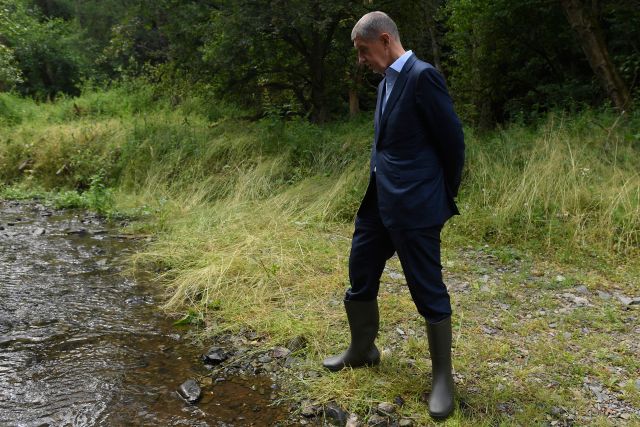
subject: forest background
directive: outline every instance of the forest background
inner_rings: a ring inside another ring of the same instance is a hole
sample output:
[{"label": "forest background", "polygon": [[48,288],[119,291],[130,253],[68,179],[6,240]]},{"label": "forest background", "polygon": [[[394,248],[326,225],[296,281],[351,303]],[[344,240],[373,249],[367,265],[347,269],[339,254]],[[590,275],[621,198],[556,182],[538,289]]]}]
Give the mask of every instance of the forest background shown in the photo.
[{"label": "forest background", "polygon": [[[261,334],[265,348],[302,336],[308,341],[296,372],[308,372],[347,338],[339,302],[347,284],[346,262],[353,217],[366,186],[377,75],[357,66],[349,31],[367,10],[384,10],[398,23],[404,47],[441,69],[465,127],[467,158],[459,202],[463,214],[449,222],[443,233],[445,273],[455,299],[457,341],[455,352],[458,389],[467,403],[450,423],[488,424],[578,420],[606,424],[639,419],[640,391],[636,313],[639,284],[640,208],[640,114],[640,3],[636,0],[426,0],[422,1],[30,0],[0,0],[0,197],[8,198],[42,197],[58,206],[90,208],[127,225],[131,232],[154,238],[133,260],[134,269],[151,271],[167,292],[167,310],[184,316],[204,336],[251,330]],[[390,261],[381,298],[383,321],[380,344],[392,353],[376,379],[364,373],[291,377],[286,386],[292,399],[334,400],[365,419],[375,402],[406,396],[405,410],[417,423],[430,421],[418,398],[429,376],[423,332],[404,286],[397,260]],[[609,389],[619,410],[607,412],[593,403],[593,383]],[[587,304],[575,296],[586,289]]]}]

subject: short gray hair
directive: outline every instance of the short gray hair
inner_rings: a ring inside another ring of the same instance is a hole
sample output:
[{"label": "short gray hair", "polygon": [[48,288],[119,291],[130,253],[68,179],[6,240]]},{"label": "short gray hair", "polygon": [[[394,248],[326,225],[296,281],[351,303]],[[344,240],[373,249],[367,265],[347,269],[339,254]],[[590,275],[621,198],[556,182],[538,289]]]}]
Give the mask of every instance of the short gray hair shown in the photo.
[{"label": "short gray hair", "polygon": [[379,11],[375,11],[366,14],[357,22],[353,28],[351,35],[352,42],[357,37],[367,40],[370,40],[383,33],[389,33],[395,40],[400,41],[400,37],[398,29],[395,23],[386,13]]}]

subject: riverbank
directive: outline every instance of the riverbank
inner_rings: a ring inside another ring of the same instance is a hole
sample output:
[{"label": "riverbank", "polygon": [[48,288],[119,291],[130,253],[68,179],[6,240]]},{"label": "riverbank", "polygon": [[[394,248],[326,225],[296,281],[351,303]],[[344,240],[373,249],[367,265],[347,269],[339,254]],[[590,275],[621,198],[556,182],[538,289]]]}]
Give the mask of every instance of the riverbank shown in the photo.
[{"label": "riverbank", "polygon": [[[234,109],[214,107],[205,98],[160,96],[147,87],[135,91],[125,88],[39,106],[2,95],[6,106],[0,141],[0,171],[4,197],[44,195],[59,204],[88,206],[109,217],[130,219],[129,232],[153,235],[153,240],[132,258],[132,269],[152,271],[167,295],[165,308],[206,338],[230,334],[257,334],[257,347],[273,360],[273,349],[287,346],[296,338],[305,342],[278,376],[279,385],[298,410],[312,416],[323,405],[331,401],[363,420],[371,418],[380,402],[398,403],[393,418],[410,418],[416,426],[431,423],[421,396],[429,387],[429,364],[424,328],[410,300],[398,262],[393,258],[383,276],[380,298],[382,363],[379,368],[330,374],[319,369],[321,358],[347,345],[346,325],[340,300],[347,285],[347,261],[353,216],[366,185],[371,127],[369,117],[320,127],[275,119],[250,122]],[[443,263],[454,306],[456,384],[462,406],[445,425],[537,424],[546,422],[615,425],[639,420],[640,397],[637,318],[640,288],[637,258],[640,226],[639,123],[637,116],[625,123],[606,113],[585,113],[574,116],[555,114],[536,127],[513,126],[480,137],[467,130],[468,159],[459,201],[463,215],[448,222],[443,235]]]}]

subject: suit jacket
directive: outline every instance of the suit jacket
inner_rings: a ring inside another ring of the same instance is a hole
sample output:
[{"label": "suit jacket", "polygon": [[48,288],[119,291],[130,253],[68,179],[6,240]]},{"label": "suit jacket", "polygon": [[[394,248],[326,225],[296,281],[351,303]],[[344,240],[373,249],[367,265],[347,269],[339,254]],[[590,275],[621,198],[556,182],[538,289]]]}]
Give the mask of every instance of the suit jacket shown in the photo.
[{"label": "suit jacket", "polygon": [[443,77],[433,66],[412,55],[406,62],[395,83],[384,110],[381,115],[381,97],[385,82],[384,78],[380,83],[374,122],[375,136],[371,154],[369,187],[360,208],[366,203],[374,178],[380,216],[383,223],[388,229],[406,229],[430,227],[443,224],[453,215],[459,213],[454,200],[459,190],[464,159],[464,138],[461,123],[456,114]]}]

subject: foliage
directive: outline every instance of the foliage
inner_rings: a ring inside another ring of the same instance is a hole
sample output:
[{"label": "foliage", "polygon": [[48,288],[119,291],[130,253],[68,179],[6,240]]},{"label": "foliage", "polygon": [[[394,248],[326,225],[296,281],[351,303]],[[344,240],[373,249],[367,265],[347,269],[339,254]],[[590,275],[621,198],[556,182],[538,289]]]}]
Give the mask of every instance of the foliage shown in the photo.
[{"label": "foliage", "polygon": [[[573,108],[585,105],[596,105],[604,103],[606,94],[594,78],[588,63],[558,3],[542,1],[487,1],[451,0],[446,3],[446,13],[449,30],[445,36],[452,49],[448,67],[451,71],[450,83],[459,103],[459,108],[465,117],[485,128],[492,128],[496,122],[521,118],[530,119],[555,108]],[[615,58],[623,67],[629,83],[633,83],[632,75],[637,75],[639,71],[637,60],[640,31],[636,26],[630,28],[629,14],[637,14],[637,8],[624,1],[603,2],[603,15],[609,24],[608,33]]]},{"label": "foliage", "polygon": [[77,85],[82,77],[88,77],[90,66],[86,53],[88,46],[79,27],[73,23],[57,18],[48,19],[41,15],[38,9],[32,7],[24,0],[13,1],[4,0],[0,2],[0,42],[13,52],[13,62],[21,75],[19,81],[14,78],[14,83],[20,93],[38,98],[53,98],[59,93],[79,93]]},{"label": "foliage", "polygon": [[23,82],[21,70],[17,67],[13,50],[6,46],[0,42],[0,92],[14,88],[16,84]]},{"label": "foliage", "polygon": [[356,3],[347,1],[328,1],[324,0],[304,1],[281,0],[275,2],[257,1],[231,1],[221,2],[220,9],[212,15],[214,31],[204,47],[205,57],[219,74],[218,81],[220,86],[247,94],[251,103],[261,105],[265,108],[272,106],[280,107],[283,113],[303,114],[309,112],[312,122],[325,122],[330,113],[346,106],[348,73],[353,66],[354,59],[351,55],[350,31],[353,24],[365,10]]}]

